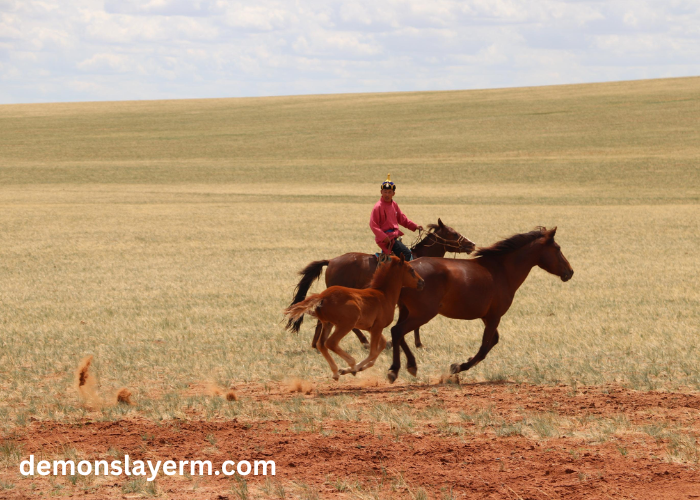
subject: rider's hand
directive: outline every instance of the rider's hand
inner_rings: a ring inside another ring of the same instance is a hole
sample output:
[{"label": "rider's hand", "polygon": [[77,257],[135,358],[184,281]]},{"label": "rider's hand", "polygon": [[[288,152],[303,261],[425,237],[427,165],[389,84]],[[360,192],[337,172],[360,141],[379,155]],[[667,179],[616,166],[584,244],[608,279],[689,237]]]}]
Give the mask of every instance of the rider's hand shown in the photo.
[{"label": "rider's hand", "polygon": [[381,242],[385,245],[388,245],[390,243],[391,239],[388,237],[387,237]]},{"label": "rider's hand", "polygon": [[420,231],[422,231],[424,229],[423,226],[419,225],[416,229]]}]

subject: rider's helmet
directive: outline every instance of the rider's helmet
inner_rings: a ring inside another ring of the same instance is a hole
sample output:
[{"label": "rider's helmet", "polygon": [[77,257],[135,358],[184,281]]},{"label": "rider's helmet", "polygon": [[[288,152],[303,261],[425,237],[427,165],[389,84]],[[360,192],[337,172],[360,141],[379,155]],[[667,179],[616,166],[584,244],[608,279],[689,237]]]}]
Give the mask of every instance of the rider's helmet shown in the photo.
[{"label": "rider's helmet", "polygon": [[381,184],[381,189],[390,189],[394,191],[396,190],[396,185],[391,181],[390,177],[390,173],[389,173],[386,180]]}]

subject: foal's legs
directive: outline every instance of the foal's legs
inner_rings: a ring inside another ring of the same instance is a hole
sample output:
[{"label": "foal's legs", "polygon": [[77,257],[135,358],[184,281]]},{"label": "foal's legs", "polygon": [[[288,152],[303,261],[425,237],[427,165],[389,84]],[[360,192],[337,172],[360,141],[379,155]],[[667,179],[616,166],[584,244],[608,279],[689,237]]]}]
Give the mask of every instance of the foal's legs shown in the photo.
[{"label": "foal's legs", "polygon": [[[373,366],[380,353],[384,350],[387,342],[382,333],[383,328],[377,327],[370,330],[371,339],[370,348],[370,352],[367,358],[360,362],[354,370],[356,372],[362,371]],[[341,374],[343,373],[341,369]]]},{"label": "foal's legs", "polygon": [[328,351],[328,346],[327,348],[326,342],[328,338],[328,335],[333,326],[331,323],[322,323],[322,331],[318,340],[316,346],[321,353],[327,361],[333,373],[333,378],[337,381],[339,378],[338,369],[337,365]]},{"label": "foal's legs", "polygon": [[475,356],[470,358],[467,362],[462,364],[456,363],[452,364],[449,371],[453,374],[468,370],[482,361],[493,347],[498,343],[499,337],[497,328],[500,321],[500,317],[493,319],[483,318],[485,326],[480,349]]},{"label": "foal's legs", "polygon": [[355,371],[356,363],[355,359],[345,351],[339,347],[339,343],[342,338],[349,333],[352,328],[352,325],[342,325],[340,324],[335,327],[334,333],[325,341],[325,347],[336,353],[339,356],[346,361],[346,363],[350,366],[350,370],[340,370],[340,372],[335,371],[333,378],[338,380],[340,374],[350,373]]},{"label": "foal's legs", "polygon": [[321,332],[320,337],[316,343],[316,347],[323,356],[328,362],[328,366],[330,366],[333,373],[333,377],[336,381],[340,377],[338,374],[338,365],[336,365],[331,355],[328,351],[328,347],[326,346],[326,342],[328,339],[328,335],[333,327],[332,323],[321,323],[319,320],[319,324],[321,324]]}]

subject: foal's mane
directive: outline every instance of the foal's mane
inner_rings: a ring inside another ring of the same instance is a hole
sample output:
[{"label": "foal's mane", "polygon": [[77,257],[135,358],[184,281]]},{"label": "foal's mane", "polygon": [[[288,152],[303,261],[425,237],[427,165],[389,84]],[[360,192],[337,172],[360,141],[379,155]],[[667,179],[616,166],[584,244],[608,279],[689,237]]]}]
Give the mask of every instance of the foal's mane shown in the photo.
[{"label": "foal's mane", "polygon": [[500,256],[517,250],[545,235],[546,228],[539,226],[535,230],[525,233],[517,234],[493,244],[488,247],[482,247],[476,250],[472,255],[475,257],[479,257]]},{"label": "foal's mane", "polygon": [[395,265],[400,265],[400,258],[391,255],[391,260],[381,265],[378,265],[370,283],[368,288],[379,288],[385,282],[388,277],[390,270],[394,268]]}]

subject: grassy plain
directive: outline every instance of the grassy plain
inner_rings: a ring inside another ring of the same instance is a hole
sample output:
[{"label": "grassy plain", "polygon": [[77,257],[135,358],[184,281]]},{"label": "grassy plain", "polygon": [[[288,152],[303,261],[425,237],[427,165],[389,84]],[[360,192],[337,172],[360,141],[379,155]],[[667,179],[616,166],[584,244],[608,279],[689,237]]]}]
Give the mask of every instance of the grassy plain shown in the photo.
[{"label": "grassy plain", "polygon": [[[311,326],[307,323],[298,337],[282,331],[281,310],[290,301],[298,270],[310,261],[353,251],[375,251],[367,217],[387,171],[398,184],[397,200],[412,220],[425,224],[441,219],[482,246],[538,225],[558,226],[557,240],[577,273],[568,284],[534,269],[501,324],[501,342],[477,368],[463,375],[463,381],[508,380],[544,384],[620,384],[637,389],[700,390],[700,291],[700,127],[700,77],[587,85],[475,91],[200,100],[0,106],[0,419],[5,428],[23,425],[33,419],[73,419],[86,414],[72,390],[73,372],[82,356],[93,353],[103,395],[123,384],[133,390],[138,407],[105,409],[105,419],[124,411],[136,411],[153,418],[186,417],[185,406],[222,405],[187,396],[190,384],[211,379],[222,385],[279,381],[291,376],[327,383],[331,374],[323,357],[310,350]],[[418,352],[419,382],[433,382],[454,362],[464,361],[478,349],[482,325],[438,318],[421,330],[426,349]],[[370,376],[383,377],[389,362],[383,355]],[[344,342],[358,358],[360,346],[350,337]]]}]

